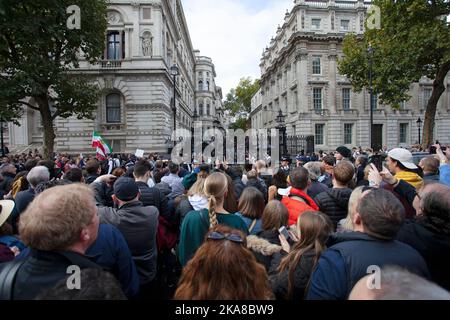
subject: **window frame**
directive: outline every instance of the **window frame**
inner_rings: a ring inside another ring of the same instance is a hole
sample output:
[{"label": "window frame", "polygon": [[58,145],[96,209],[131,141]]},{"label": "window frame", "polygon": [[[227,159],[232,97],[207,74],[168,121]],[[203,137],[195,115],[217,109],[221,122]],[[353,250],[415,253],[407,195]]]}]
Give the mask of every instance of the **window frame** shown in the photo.
[{"label": "window frame", "polygon": [[[316,87],[314,88],[313,89],[313,110],[316,111],[322,111],[323,109],[323,88]],[[320,108],[316,108],[316,102],[317,102],[320,101]],[[320,92],[320,97],[317,96],[316,92]]]},{"label": "window frame", "polygon": [[[325,145],[325,124],[315,124],[315,144],[318,145]],[[318,129],[319,128],[321,128],[321,132],[319,134]],[[319,139],[318,137],[320,136],[321,138]],[[319,143],[320,142],[322,143]]]},{"label": "window frame", "polygon": [[[106,119],[106,123],[111,124],[117,124],[122,122],[122,105],[121,96],[119,93],[115,92],[110,92],[105,98],[105,103]],[[118,100],[118,105],[116,104],[115,106],[111,106],[111,104],[108,104],[108,99],[113,96],[117,96]],[[115,109],[118,116],[118,119],[111,119],[110,116],[110,111]]]}]

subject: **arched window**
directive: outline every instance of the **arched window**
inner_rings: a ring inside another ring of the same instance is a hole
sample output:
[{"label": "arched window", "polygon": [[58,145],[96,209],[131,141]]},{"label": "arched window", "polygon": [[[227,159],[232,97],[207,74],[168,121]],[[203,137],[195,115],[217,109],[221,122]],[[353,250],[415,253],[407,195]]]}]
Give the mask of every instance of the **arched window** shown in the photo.
[{"label": "arched window", "polygon": [[207,115],[210,116],[211,115],[211,111],[210,104],[207,104]]},{"label": "arched window", "polygon": [[121,99],[119,94],[115,93],[111,94],[109,94],[106,98],[106,119],[107,123],[120,123],[121,121]]},{"label": "arched window", "polygon": [[210,83],[211,82],[207,81],[207,91],[210,91]]},{"label": "arched window", "polygon": [[203,82],[201,79],[198,83],[198,90],[203,90]]},{"label": "arched window", "polygon": [[199,105],[199,116],[203,116],[203,105],[201,102]]}]

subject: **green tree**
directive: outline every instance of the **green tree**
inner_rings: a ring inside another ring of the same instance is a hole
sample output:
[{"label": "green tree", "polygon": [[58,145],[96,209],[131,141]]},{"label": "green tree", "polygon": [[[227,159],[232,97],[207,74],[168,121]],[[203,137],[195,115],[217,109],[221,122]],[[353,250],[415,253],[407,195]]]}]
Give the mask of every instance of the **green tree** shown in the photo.
[{"label": "green tree", "polygon": [[343,46],[344,58],[340,59],[339,64],[340,73],[346,75],[350,80],[356,91],[369,86],[368,72],[369,68],[368,49],[370,43],[374,49],[373,60],[373,89],[378,95],[382,103],[388,104],[397,109],[401,102],[410,98],[408,91],[412,83],[419,81],[421,77],[426,76],[434,81],[432,95],[428,102],[425,115],[423,145],[427,147],[432,144],[437,104],[445,89],[444,79],[450,70],[450,30],[446,18],[450,13],[450,5],[448,0],[433,0],[429,1],[417,0],[401,0],[397,1],[385,0],[373,0],[372,4],[379,6],[381,10],[381,29],[367,29],[363,37],[359,37],[353,34],[346,37]]},{"label": "green tree", "polygon": [[255,93],[259,90],[260,86],[260,82],[258,79],[253,81],[251,77],[241,78],[239,83],[237,87],[230,90],[231,91],[227,94],[227,98],[224,104],[225,110],[229,110],[232,116],[241,114],[245,114],[249,115],[251,111],[251,100]]},{"label": "green tree", "polygon": [[241,129],[245,131],[251,128],[251,120],[245,117],[240,117],[235,122],[230,125],[230,129],[235,130]]},{"label": "green tree", "polygon": [[[20,0],[1,0],[0,6],[0,113],[8,120],[18,119],[25,106],[39,112],[41,116],[44,133],[44,156],[49,159],[53,155],[55,135],[53,123],[57,117],[67,118],[74,115],[80,118],[92,118],[100,93],[97,87],[89,83],[87,78],[76,74],[76,70],[79,66],[79,56],[81,52],[87,61],[93,62],[102,56],[105,45],[107,0]],[[67,8],[75,4],[81,9],[80,16],[81,25],[79,29],[68,28],[68,20],[72,21],[72,13],[67,13]]]}]

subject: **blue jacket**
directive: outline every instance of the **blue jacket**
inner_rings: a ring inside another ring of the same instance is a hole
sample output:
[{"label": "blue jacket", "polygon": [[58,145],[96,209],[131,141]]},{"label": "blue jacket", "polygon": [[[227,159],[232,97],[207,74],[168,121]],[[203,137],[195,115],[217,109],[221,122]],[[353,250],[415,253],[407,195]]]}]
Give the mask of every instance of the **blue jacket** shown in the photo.
[{"label": "blue jacket", "polygon": [[[262,221],[261,219],[257,219],[255,224],[251,232],[249,231],[249,235],[256,235],[262,231]],[[248,230],[250,228],[254,220],[244,216],[239,212],[238,212],[234,214],[237,216],[238,216],[243,219],[243,220],[247,226]]]},{"label": "blue jacket", "polygon": [[447,185],[448,186],[450,186],[450,165],[442,165],[440,168],[440,182]]},{"label": "blue jacket", "polygon": [[110,272],[118,279],[125,294],[129,298],[135,297],[138,294],[140,285],[139,278],[131,253],[123,236],[117,228],[111,225],[105,224],[100,224],[98,235],[96,242],[87,250],[86,255],[92,256],[94,261],[100,266]]},{"label": "blue jacket", "polygon": [[312,275],[311,282],[307,297],[308,300],[342,300],[347,299],[352,289],[359,280],[369,274],[368,267],[375,266],[382,268],[385,266],[394,265],[402,267],[422,277],[429,278],[429,274],[427,266],[424,260],[417,251],[408,245],[397,241],[387,241],[379,240],[363,233],[357,232],[336,235],[335,241],[338,243],[326,250],[319,259],[317,267]]}]

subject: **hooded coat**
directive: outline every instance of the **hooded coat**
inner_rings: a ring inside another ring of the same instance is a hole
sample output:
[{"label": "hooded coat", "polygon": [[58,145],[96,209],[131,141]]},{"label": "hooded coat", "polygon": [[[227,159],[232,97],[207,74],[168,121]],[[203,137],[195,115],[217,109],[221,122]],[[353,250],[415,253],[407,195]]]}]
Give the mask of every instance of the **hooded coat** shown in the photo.
[{"label": "hooded coat", "polygon": [[259,263],[265,266],[267,272],[271,267],[273,258],[275,257],[275,254],[282,252],[282,247],[280,241],[278,237],[279,233],[274,230],[260,232],[257,236],[252,235],[247,237],[247,248],[253,252]]}]

